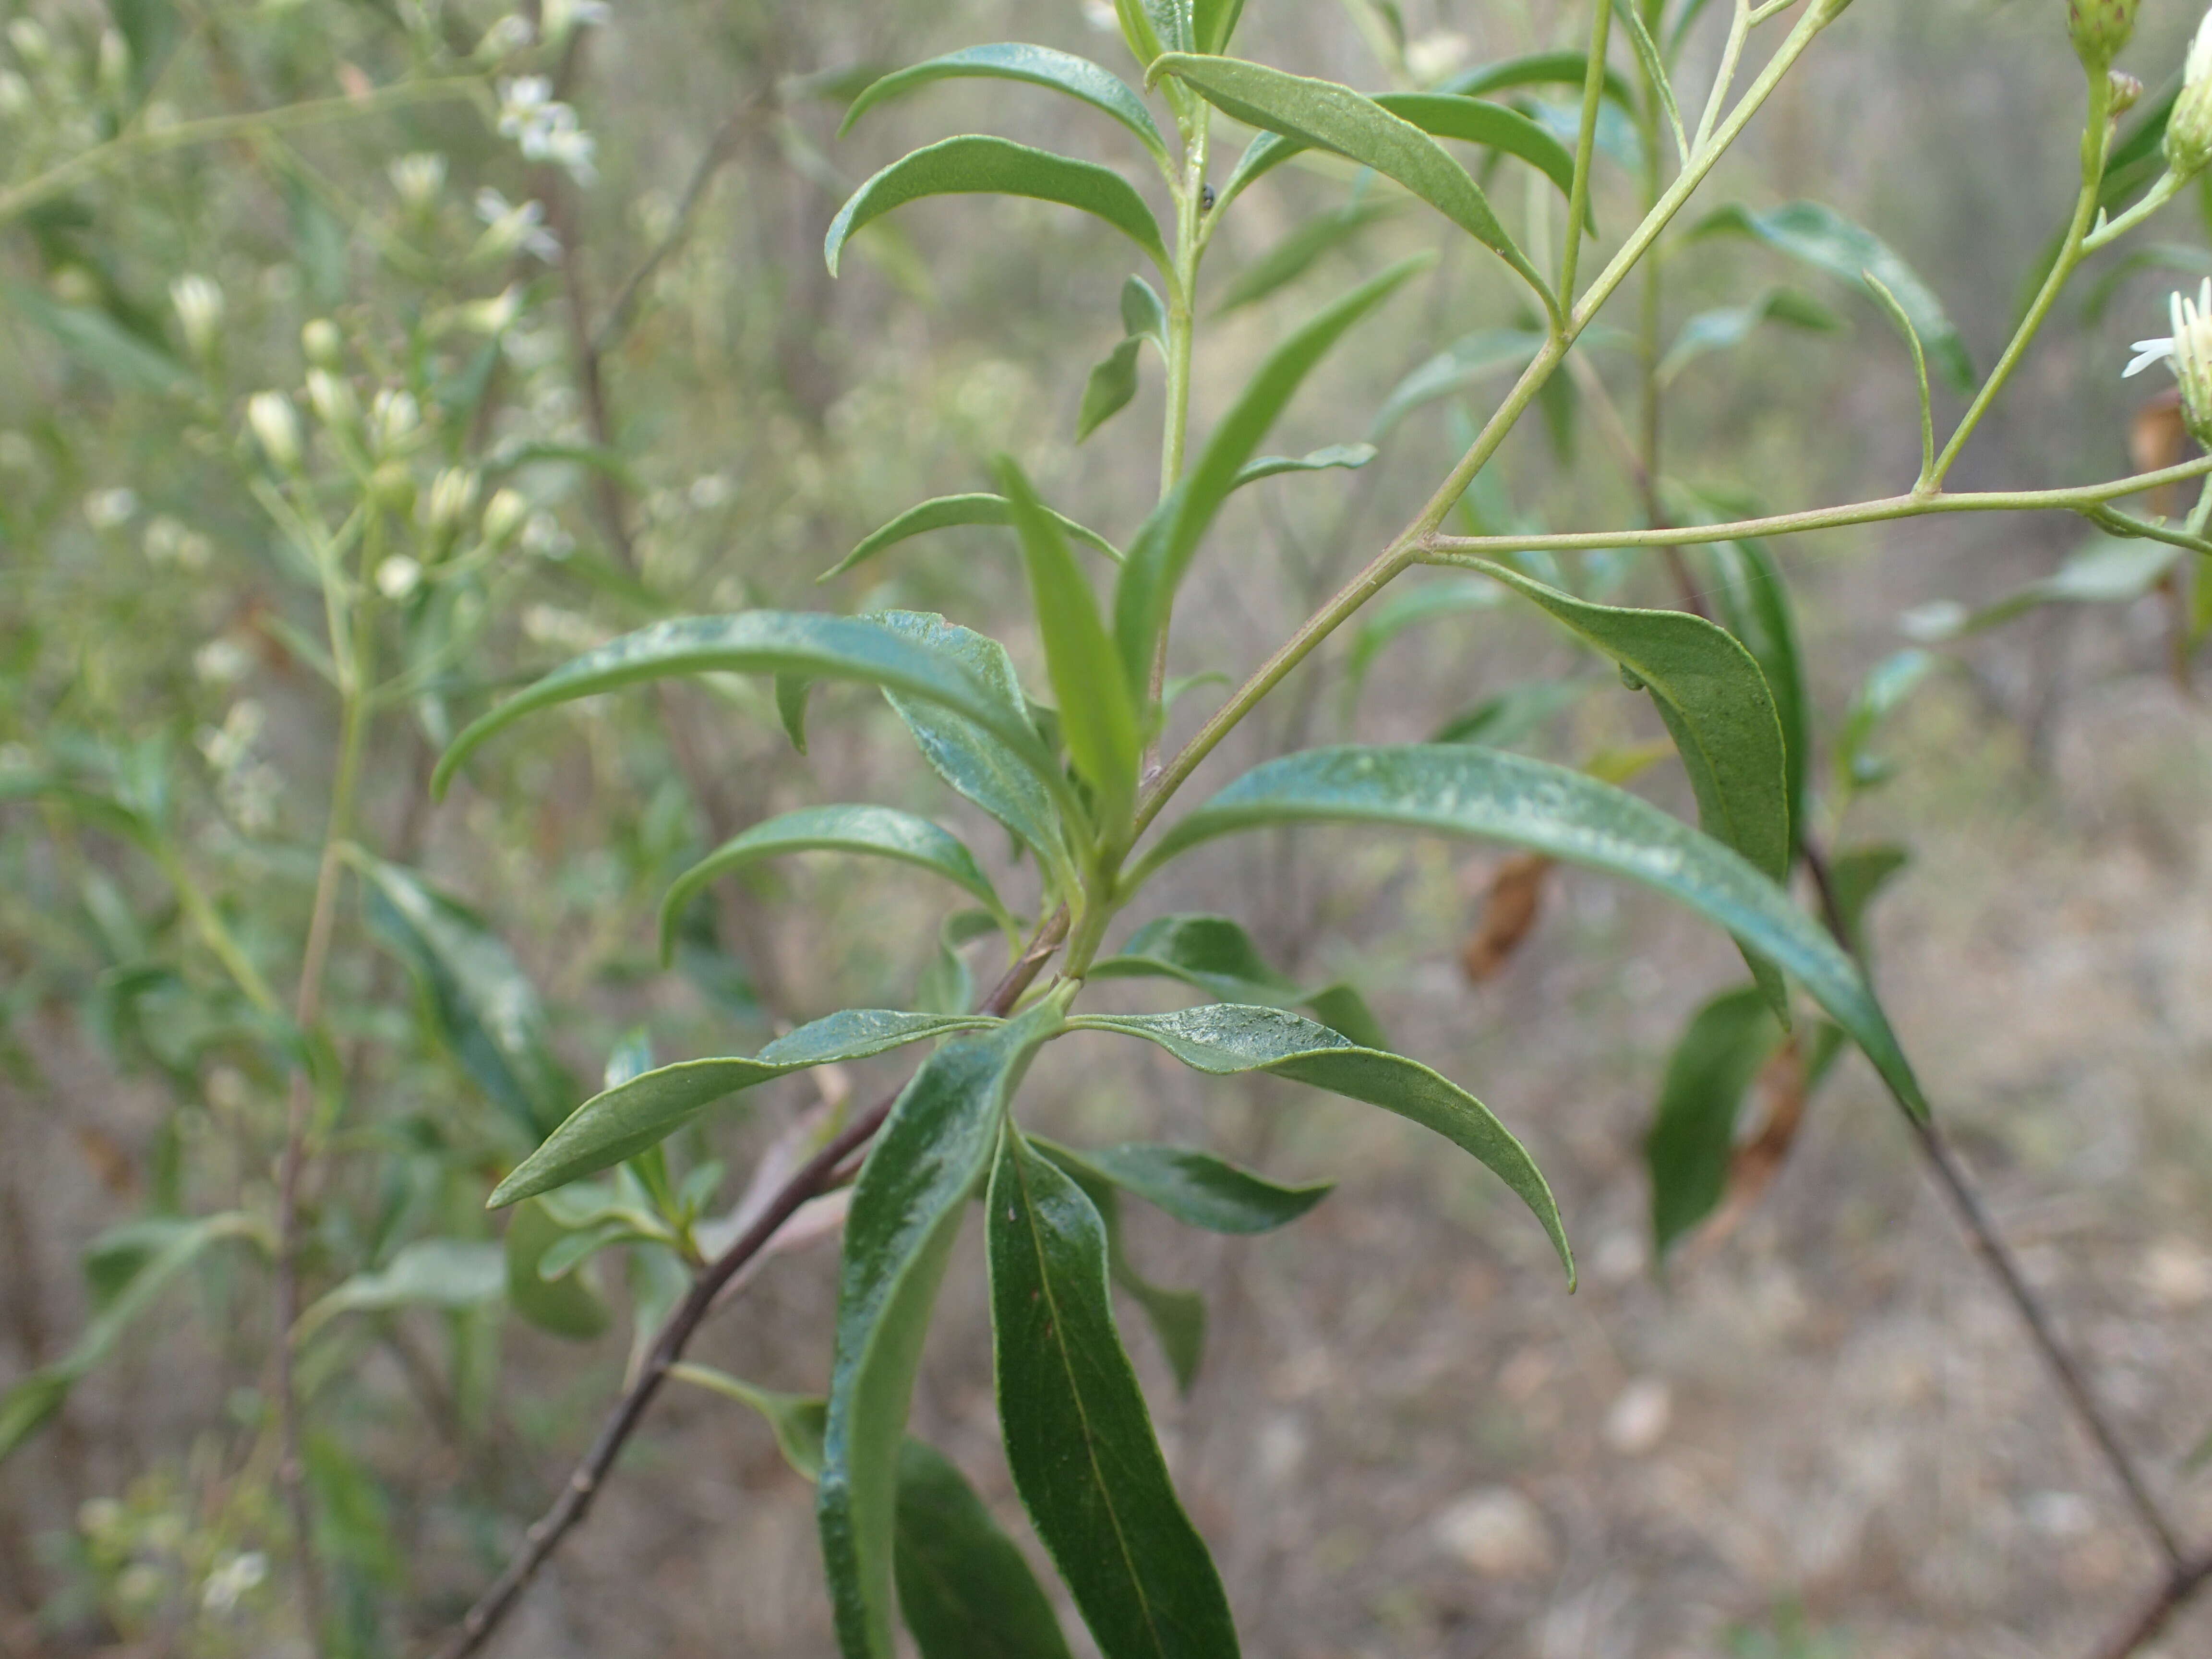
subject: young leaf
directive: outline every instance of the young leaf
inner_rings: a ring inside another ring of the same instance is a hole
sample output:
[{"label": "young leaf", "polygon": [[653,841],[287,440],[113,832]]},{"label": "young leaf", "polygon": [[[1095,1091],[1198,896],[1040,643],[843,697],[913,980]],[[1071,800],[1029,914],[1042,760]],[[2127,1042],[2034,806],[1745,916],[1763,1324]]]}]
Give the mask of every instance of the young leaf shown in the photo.
[{"label": "young leaf", "polygon": [[[1248,61],[1171,52],[1153,62],[1147,78],[1172,75],[1237,120],[1282,135],[1294,145],[1328,149],[1363,163],[1401,184],[1499,255],[1552,304],[1547,286],[1498,219],[1481,188],[1460,164],[1413,123],[1389,112],[1375,101],[1335,82],[1297,76]],[[1271,167],[1288,156],[1278,149],[1269,151]],[[1249,178],[1231,178],[1239,189]]]},{"label": "young leaf", "polygon": [[1018,1547],[1006,1534],[957,1468],[935,1449],[909,1437],[900,1451],[893,1571],[901,1613],[923,1659],[1068,1659],[1068,1649],[1053,1607]]},{"label": "young leaf", "polygon": [[[973,720],[940,707],[893,692],[888,697],[930,764],[950,787],[991,813],[1066,883],[1073,871],[1051,794],[1023,757]],[[883,627],[954,660],[981,685],[1006,714],[1029,726],[1025,699],[1007,652],[997,641],[929,613],[890,611],[875,618]]]},{"label": "young leaf", "polygon": [[838,1641],[846,1659],[894,1659],[891,1599],[898,1451],[932,1305],[968,1198],[989,1164],[1013,1091],[1035,1048],[1056,1032],[1061,1016],[1049,1000],[996,1030],[951,1042],[931,1056],[904,1089],[864,1164],[848,1214],[839,1280],[835,1349],[817,1508]]},{"label": "young leaf", "polygon": [[908,155],[867,179],[838,211],[826,235],[824,249],[828,268],[836,276],[844,245],[851,235],[884,213],[919,198],[951,194],[1000,193],[1049,201],[1095,215],[1127,235],[1171,277],[1172,264],[1151,210],[1127,179],[1109,168],[989,137],[973,135],[952,137]]},{"label": "young leaf", "polygon": [[291,1339],[300,1344],[330,1319],[342,1313],[391,1311],[410,1306],[463,1309],[496,1300],[503,1294],[507,1275],[502,1247],[486,1242],[425,1238],[404,1245],[383,1268],[356,1274],[333,1289],[301,1313]]},{"label": "young leaf", "polygon": [[1038,1534],[1053,1556],[1105,1659],[1232,1659],[1239,1650],[1227,1600],[1204,1543],[1181,1506],[1162,1459],[1141,1392],[1115,1329],[1109,1302],[1106,1237],[1099,1214],[1075,1182],[1008,1127],[1002,1139],[986,1204],[998,1393],[1009,1465]]},{"label": "young leaf", "polygon": [[1745,1095],[1784,1038],[1761,990],[1747,986],[1717,996],[1696,1012],[1670,1058],[1645,1152],[1652,1188],[1652,1214],[1657,1254],[1662,1258],[1677,1240],[1705,1220],[1719,1204],[1726,1191],[1736,1124]]},{"label": "young leaf", "polygon": [[105,311],[62,304],[34,288],[0,283],[0,301],[52,338],[66,355],[125,390],[190,397],[197,388],[191,374],[161,346],[121,325]]},{"label": "young leaf", "polygon": [[539,1203],[529,1203],[516,1210],[505,1238],[506,1293],[510,1304],[523,1320],[552,1334],[573,1340],[588,1341],[603,1334],[611,1321],[611,1310],[574,1263],[561,1263],[562,1269],[545,1277],[540,1272],[556,1246],[574,1237]]},{"label": "young leaf", "polygon": [[1018,465],[1009,458],[1000,461],[1001,484],[1012,506],[1063,733],[1077,770],[1091,786],[1098,804],[1098,829],[1108,836],[1119,838],[1132,813],[1144,744],[1140,716],[1128,682],[1118,672],[1115,648],[1090,586],[1063,538]]},{"label": "young leaf", "polygon": [[[1588,56],[1581,51],[1565,50],[1534,53],[1463,70],[1435,88],[1436,92],[1479,97],[1527,86],[1554,85],[1581,88],[1588,77]],[[1628,80],[1608,65],[1604,73],[1603,95],[1625,112],[1635,112],[1636,97]]]},{"label": "young leaf", "polygon": [[813,682],[801,674],[781,673],[774,677],[773,689],[779,720],[795,751],[803,756],[807,752],[805,729],[808,702]]},{"label": "young leaf", "polygon": [[[970,526],[1009,526],[1012,521],[1010,506],[1003,496],[986,492],[936,498],[908,510],[865,538],[841,561],[817,580],[824,582],[846,573],[899,542],[937,529]],[[1054,514],[1062,531],[1119,562],[1120,551],[1097,532]]]},{"label": "young leaf", "polygon": [[1244,0],[1191,0],[1192,35],[1195,51],[1217,54],[1225,52],[1242,10]]},{"label": "young leaf", "polygon": [[876,1010],[847,1010],[803,1026],[768,1045],[757,1058],[723,1057],[678,1062],[648,1072],[585,1102],[493,1191],[487,1207],[501,1208],[610,1167],[658,1143],[705,1107],[765,1081],[824,1064],[866,1058],[910,1042],[992,1024],[981,1017],[955,1017]]},{"label": "young leaf", "polygon": [[1924,1119],[1927,1100],[1877,1001],[1850,957],[1769,878],[1738,854],[1638,797],[1566,769],[1501,751],[1454,745],[1375,745],[1312,750],[1280,757],[1247,774],[1175,824],[1125,880],[1132,889],[1168,860],[1204,842],[1251,828],[1297,823],[1378,823],[1455,836],[1496,839],[1636,880],[1694,909],[1793,975],[1866,1053],[1905,1110]]},{"label": "young leaf", "polygon": [[1272,353],[1209,438],[1192,469],[1149,520],[1123,562],[1115,599],[1115,633],[1131,689],[1148,688],[1152,657],[1165,631],[1176,589],[1207,528],[1261,439],[1313,367],[1348,330],[1429,260],[1426,255],[1401,261],[1345,296],[1296,331]]},{"label": "young leaf", "polygon": [[1894,764],[1874,754],[1869,747],[1879,726],[1915,692],[1938,665],[1941,659],[1923,650],[1907,649],[1883,659],[1870,671],[1847,709],[1833,759],[1838,780],[1845,792],[1877,787],[1893,775]]},{"label": "young leaf", "polygon": [[1813,297],[1792,288],[1777,286],[1767,289],[1746,304],[1701,312],[1685,323],[1655,373],[1662,386],[1669,384],[1692,362],[1710,353],[1741,345],[1764,324],[1780,324],[1812,332],[1836,332],[1844,328],[1842,319]]},{"label": "young leaf", "polygon": [[693,897],[718,878],[758,860],[810,851],[832,851],[888,858],[939,874],[978,898],[1012,933],[1014,926],[995,890],[967,848],[957,837],[930,821],[897,809],[866,805],[821,806],[794,811],[754,825],[727,842],[676,878],[663,902],[659,921],[663,965],[671,960],[680,915]]},{"label": "young leaf", "polygon": [[1076,1159],[1118,1188],[1146,1200],[1183,1224],[1222,1234],[1249,1236],[1275,1231],[1304,1216],[1334,1189],[1333,1182],[1293,1187],[1279,1186],[1201,1151],[1165,1145],[1130,1144],[1077,1153],[1054,1149],[1051,1155],[1065,1167]]},{"label": "young leaf", "polygon": [[530,713],[647,680],[702,672],[797,673],[814,678],[867,682],[901,696],[945,708],[988,732],[1051,786],[1059,781],[1059,769],[1018,707],[1009,707],[975,678],[965,665],[878,620],[794,612],[751,611],[732,616],[680,618],[652,625],[578,657],[480,717],[461,732],[441,758],[434,775],[434,790],[441,796],[458,767],[482,744]]},{"label": "young leaf", "polygon": [[1498,608],[1505,597],[1497,585],[1480,577],[1460,576],[1397,586],[1363,611],[1346,663],[1345,693],[1348,703],[1356,702],[1373,664],[1408,629],[1438,617]]},{"label": "young leaf", "polygon": [[1133,334],[1121,340],[1105,358],[1094,366],[1088,376],[1079,413],[1077,440],[1079,444],[1106,421],[1127,405],[1133,398],[1139,387],[1138,360],[1144,339]]},{"label": "young leaf", "polygon": [[1237,274],[1221,295],[1214,309],[1221,315],[1265,298],[1303,276],[1326,253],[1353,239],[1374,223],[1396,210],[1390,202],[1354,202],[1338,210],[1306,221]]},{"label": "young leaf", "polygon": [[1690,146],[1667,69],[1638,0],[1613,0],[1614,12],[1627,23],[1632,43],[1649,82],[1659,100],[1676,145],[1679,162],[1686,168],[1690,159]]},{"label": "young leaf", "polygon": [[1496,695],[1444,724],[1431,740],[1435,743],[1478,744],[1493,748],[1512,747],[1577,703],[1601,683],[1591,678],[1531,682]]},{"label": "young leaf", "polygon": [[368,927],[412,972],[429,1007],[440,1036],[463,1068],[526,1134],[535,1137],[560,1122],[574,1095],[574,1085],[552,1052],[548,1020],[534,988],[504,943],[473,912],[428,888],[410,871],[363,857]]},{"label": "young leaf", "polygon": [[1707,554],[1717,577],[1714,591],[1721,619],[1759,664],[1772,698],[1784,741],[1793,838],[1801,837],[1812,810],[1809,781],[1812,747],[1811,703],[1790,593],[1771,551],[1762,540],[1715,544]]},{"label": "young leaf", "polygon": [[1126,278],[1120,297],[1120,313],[1127,336],[1152,339],[1164,354],[1170,325],[1166,307],[1158,293],[1139,275],[1133,274]]},{"label": "young leaf", "polygon": [[1493,327],[1467,335],[1411,372],[1393,389],[1370,424],[1369,438],[1380,441],[1408,414],[1425,404],[1465,390],[1492,375],[1523,369],[1544,346],[1546,337],[1540,331]]},{"label": "young leaf", "polygon": [[2167,544],[2099,534],[2065,560],[2051,575],[2029,584],[1974,611],[1942,601],[1910,611],[1905,620],[1907,636],[1929,643],[1946,642],[1978,634],[2045,605],[2068,603],[2126,605],[2140,599],[2154,590],[2183,556],[2184,550]]},{"label": "young leaf", "polygon": [[1692,237],[1727,234],[1747,235],[1849,283],[1860,283],[1870,274],[1891,292],[1923,345],[1951,384],[1962,394],[1972,394],[1975,378],[1972,356],[1935,293],[1896,252],[1867,230],[1820,204],[1800,201],[1760,214],[1736,204],[1717,210],[1694,228]]},{"label": "young leaf", "polygon": [[1866,915],[1875,899],[1911,862],[1911,853],[1903,847],[1886,843],[1837,852],[1831,861],[1826,879],[1846,947],[1862,962],[1868,960],[1868,941],[1865,936]]},{"label": "young leaf", "polygon": [[1365,1046],[1386,1047],[1378,1023],[1353,988],[1343,984],[1307,992],[1268,964],[1243,927],[1230,917],[1206,915],[1173,915],[1156,918],[1136,931],[1115,956],[1092,963],[1088,978],[1168,977],[1190,986],[1220,1001],[1285,1007],[1302,1005],[1349,1038]]},{"label": "young leaf", "polygon": [[1528,1206],[1552,1240],[1573,1288],[1575,1265],[1555,1200],[1541,1174],[1521,1143],[1480,1102],[1431,1069],[1402,1055],[1363,1048],[1324,1026],[1279,1009],[1218,1004],[1162,1015],[1087,1017],[1072,1024],[1137,1036],[1158,1045],[1192,1068],[1217,1076],[1262,1071],[1388,1109],[1445,1136],[1495,1172]]},{"label": "young leaf", "polygon": [[1264,456],[1254,459],[1238,470],[1231,481],[1232,490],[1267,478],[1288,473],[1335,470],[1359,470],[1371,462],[1378,453],[1373,444],[1362,442],[1325,447],[1299,457]]},{"label": "young leaf", "polygon": [[995,44],[963,49],[887,75],[865,89],[849,106],[838,132],[843,137],[867,110],[928,84],[947,79],[969,77],[1012,80],[1059,90],[1096,107],[1123,125],[1163,161],[1168,155],[1165,142],[1139,96],[1119,77],[1087,59],[1049,48],[1024,44]]},{"label": "young leaf", "polygon": [[1492,149],[1526,161],[1553,181],[1564,195],[1571,195],[1575,162],[1573,154],[1540,125],[1515,110],[1478,98],[1438,92],[1382,94],[1374,99],[1376,105],[1436,137],[1447,138]]}]

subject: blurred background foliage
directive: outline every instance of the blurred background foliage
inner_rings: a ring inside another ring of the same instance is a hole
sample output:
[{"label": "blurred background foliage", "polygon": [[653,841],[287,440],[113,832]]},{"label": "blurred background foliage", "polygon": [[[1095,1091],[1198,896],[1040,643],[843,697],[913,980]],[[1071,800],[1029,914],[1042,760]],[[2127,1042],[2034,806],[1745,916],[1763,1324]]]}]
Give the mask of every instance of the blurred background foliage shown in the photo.
[{"label": "blurred background foliage", "polygon": [[[984,456],[1012,454],[1079,520],[1121,535],[1150,501],[1151,428],[1126,416],[1077,442],[1088,367],[1120,339],[1124,254],[1103,228],[1034,204],[942,203],[897,216],[857,240],[834,283],[820,238],[836,204],[874,167],[944,130],[975,95],[963,84],[876,111],[836,136],[872,70],[981,40],[1032,39],[1109,59],[1110,10],[968,3],[824,6],[546,1],[516,15],[435,0],[11,0],[0,43],[0,1654],[296,1652],[270,1401],[270,1250],[290,1077],[318,1079],[303,1194],[307,1337],[297,1346],[317,1547],[330,1566],[334,1652],[411,1651],[459,1613],[539,1508],[672,1292],[662,1245],[625,1241],[565,1278],[481,1203],[491,1182],[606,1070],[759,1042],[844,1004],[921,1006],[972,967],[939,945],[945,896],[879,866],[785,862],[726,884],[688,921],[673,972],[660,970],[651,920],[661,892],[705,848],[772,810],[872,798],[957,822],[979,848],[993,832],[949,799],[883,715],[818,719],[802,758],[763,685],[719,681],[578,706],[502,744],[434,805],[428,769],[459,720],[579,648],[672,613],[901,605],[1009,630],[1040,684],[1002,532],[963,529],[915,543],[818,590],[814,581],[868,532],[919,499],[981,486]],[[2145,1565],[1853,1061],[1763,1206],[1651,1273],[1640,1146],[1666,1054],[1690,1010],[1732,980],[1729,952],[1650,902],[1433,846],[1271,838],[1170,878],[1164,907],[1235,912],[1300,983],[1357,981],[1401,1047],[1454,1070],[1524,1133],[1560,1188],[1592,1285],[1570,1308],[1540,1268],[1541,1240],[1391,1128],[1259,1089],[1204,1121],[1181,1079],[1054,1059],[1039,1068],[1048,1118],[1118,1139],[1168,1127],[1289,1177],[1354,1172],[1292,1235],[1234,1256],[1134,1225],[1165,1276],[1213,1295],[1213,1343],[1200,1388],[1162,1419],[1255,1650],[1285,1654],[2067,1653]],[[2094,1368],[2191,1513],[2210,1194],[2202,712],[2148,581],[2047,586],[2002,631],[1959,633],[1971,612],[2045,581],[2084,545],[2071,521],[1934,520],[1808,538],[1780,550],[1800,600],[1828,823],[1915,845],[1921,860],[1875,931],[1892,1005],[1953,1120],[2090,1340]],[[1874,228],[1943,295],[1985,362],[2009,332],[2027,275],[2063,216],[2079,82],[2053,5],[1861,0],[1725,164],[1704,204],[1818,198]],[[1680,248],[1668,268],[1662,335],[1722,343],[1668,362],[1667,472],[1722,501],[1769,508],[1887,493],[1916,464],[1909,362],[1863,295],[1738,238]],[[805,1493],[745,1415],[702,1395],[667,1404],[509,1640],[514,1652],[820,1653],[827,1641]],[[1372,440],[1358,471],[1291,474],[1245,492],[1194,580],[1176,641],[1177,675],[1239,674],[1400,522],[1463,447],[1480,372],[1387,422],[1394,392],[1452,345],[1528,321],[1462,245],[1310,388],[1271,447],[1287,453]],[[1571,679],[1592,666],[1439,576],[1411,579],[1212,764],[1222,775],[1293,744],[1419,738],[1532,680]],[[2166,288],[2212,268],[2193,201],[2166,216],[2155,258],[2105,258],[2070,297],[1954,480],[1960,489],[2044,484],[2124,471],[2157,438],[2120,375],[2127,341],[2164,328]],[[1287,326],[1435,230],[1359,191],[1347,168],[1287,167],[1242,202],[1217,254],[1199,343],[1202,422]],[[1243,51],[1364,87],[1411,86],[1567,43],[1576,9],[1546,0],[1258,3]],[[338,743],[313,559],[373,491],[395,532],[371,567],[365,647],[394,686],[373,723],[318,1044],[288,1018]],[[1469,521],[1562,528],[1636,522],[1640,498],[1587,395],[1555,399],[1471,495]],[[872,1080],[832,1072],[763,1090],[672,1145],[672,1178],[725,1212],[779,1137]],[[732,1369],[811,1389],[824,1363],[829,1251],[778,1262],[710,1346]],[[999,1504],[980,1307],[954,1293],[918,1417]],[[1559,697],[1522,740],[1561,759],[1657,735],[1641,703],[1607,689]],[[2195,17],[2153,0],[2126,62],[2155,88]],[[1043,99],[995,100],[991,131],[1093,154]],[[1589,561],[1592,591],[1669,603],[1665,568],[1648,558]],[[1285,246],[1291,227],[1349,201],[1361,233]],[[1601,222],[1626,222],[1632,168],[1601,178]],[[1591,351],[1625,405],[1625,351]],[[1680,811],[1688,791],[1667,768],[1645,782]]]}]

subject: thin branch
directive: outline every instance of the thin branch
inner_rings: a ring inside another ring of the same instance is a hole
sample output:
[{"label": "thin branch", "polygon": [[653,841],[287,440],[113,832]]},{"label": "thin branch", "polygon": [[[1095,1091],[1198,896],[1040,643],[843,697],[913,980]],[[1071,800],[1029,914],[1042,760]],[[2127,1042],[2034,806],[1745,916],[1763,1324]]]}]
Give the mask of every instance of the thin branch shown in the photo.
[{"label": "thin branch", "polygon": [[609,351],[627,329],[645,287],[661,265],[689,237],[693,219],[717,173],[732,160],[748,129],[769,105],[766,97],[755,97],[728,117],[713,137],[687,185],[667,231],[619,288],[598,327],[589,337],[589,347],[595,358]]}]

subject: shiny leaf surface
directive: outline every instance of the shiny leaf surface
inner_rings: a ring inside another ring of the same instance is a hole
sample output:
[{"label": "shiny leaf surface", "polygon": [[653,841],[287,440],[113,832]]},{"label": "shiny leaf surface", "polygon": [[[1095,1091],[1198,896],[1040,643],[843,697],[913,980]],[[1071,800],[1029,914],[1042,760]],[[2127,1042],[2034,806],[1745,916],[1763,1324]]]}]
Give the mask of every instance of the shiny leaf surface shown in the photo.
[{"label": "shiny leaf surface", "polygon": [[981,46],[955,52],[895,72],[875,82],[851,103],[839,130],[842,137],[871,108],[939,81],[959,78],[994,78],[1021,82],[1063,92],[1108,114],[1133,133],[1155,155],[1166,159],[1166,143],[1140,98],[1125,82],[1093,62],[1063,52],[1031,45],[1009,43]]}]

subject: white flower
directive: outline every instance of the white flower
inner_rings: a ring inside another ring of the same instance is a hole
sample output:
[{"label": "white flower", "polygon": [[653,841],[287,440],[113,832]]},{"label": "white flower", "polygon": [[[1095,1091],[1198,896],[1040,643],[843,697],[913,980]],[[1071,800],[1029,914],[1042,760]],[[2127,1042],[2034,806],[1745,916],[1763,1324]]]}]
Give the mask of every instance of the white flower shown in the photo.
[{"label": "white flower", "polygon": [[518,15],[509,14],[496,20],[480,41],[477,50],[478,56],[503,58],[532,44],[534,37],[530,21]]},{"label": "white flower", "polygon": [[395,602],[405,599],[421,585],[423,573],[418,562],[408,556],[394,555],[380,562],[375,574],[376,586],[386,599]]},{"label": "white flower", "polygon": [[550,81],[540,75],[512,77],[499,83],[501,107],[496,125],[501,136],[514,140],[524,157],[533,161],[550,161],[564,168],[580,184],[590,184],[594,173],[595,140],[580,127],[575,111],[567,103],[552,99]]},{"label": "white flower", "polygon": [[225,636],[206,642],[193,653],[194,674],[204,683],[212,685],[228,685],[242,679],[251,667],[251,656],[241,645]]},{"label": "white flower", "polygon": [[252,395],[247,403],[247,423],[272,466],[280,471],[293,471],[299,466],[302,454],[299,420],[290,399],[279,391],[264,391]]},{"label": "white flower", "polygon": [[387,175],[397,196],[410,210],[419,213],[427,210],[444,186],[448,166],[444,155],[433,152],[419,152],[396,158],[388,166]]},{"label": "white flower", "polygon": [[244,1596],[264,1583],[269,1575],[267,1556],[258,1552],[249,1552],[227,1557],[206,1579],[203,1594],[203,1606],[209,1613],[221,1614],[234,1609]]},{"label": "white flower", "polygon": [[503,488],[494,495],[486,506],[482,520],[482,534],[485,542],[495,546],[504,544],[521,527],[529,514],[528,503],[520,492],[511,488]]},{"label": "white flower", "polygon": [[124,486],[91,492],[84,500],[83,509],[87,520],[94,529],[102,530],[115,528],[127,522],[137,512],[138,501],[134,491]]},{"label": "white flower", "polygon": [[2171,337],[2135,342],[2136,356],[2123,375],[2129,378],[2159,361],[2170,363],[2180,385],[2185,423],[2198,441],[2212,447],[2212,278],[2207,278],[2194,299],[2175,292],[2170,298]]},{"label": "white flower", "polygon": [[170,283],[169,294],[189,349],[203,359],[212,356],[226,307],[221,286],[204,276],[189,273],[179,276]]},{"label": "white flower", "polygon": [[520,249],[549,264],[559,259],[560,244],[544,226],[544,211],[541,204],[534,200],[512,204],[497,190],[488,187],[480,190],[475,200],[476,213],[489,228],[471,257],[499,258]]}]

